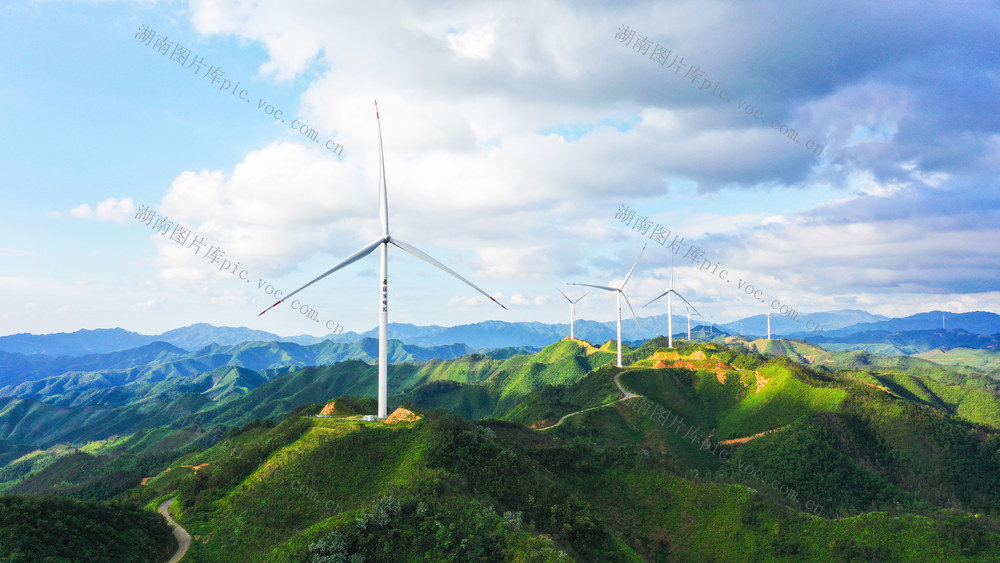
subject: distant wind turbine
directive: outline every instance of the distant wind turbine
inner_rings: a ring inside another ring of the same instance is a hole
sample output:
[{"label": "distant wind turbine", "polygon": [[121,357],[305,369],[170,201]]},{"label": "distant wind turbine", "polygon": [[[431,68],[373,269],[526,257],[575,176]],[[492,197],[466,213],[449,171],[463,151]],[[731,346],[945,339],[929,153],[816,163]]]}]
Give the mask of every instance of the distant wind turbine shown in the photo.
[{"label": "distant wind turbine", "polygon": [[622,337],[621,326],[622,310],[621,305],[623,297],[632,315],[638,328],[642,336],[642,331],[635,314],[628,300],[623,291],[623,289],[636,267],[645,249],[645,243],[638,257],[632,267],[628,272],[620,286],[616,288],[612,287],[587,284],[573,283],[569,283],[566,285],[577,285],[591,287],[609,291],[617,292],[617,367],[622,367]]},{"label": "distant wind turbine", "polygon": [[380,314],[379,337],[378,382],[378,419],[387,418],[387,387],[388,341],[387,335],[388,315],[387,262],[389,244],[393,244],[408,253],[452,275],[478,291],[506,310],[503,305],[480,288],[433,258],[409,244],[389,235],[388,225],[387,192],[380,120],[376,101],[375,105],[379,140],[379,213],[383,233],[376,240],[360,249],[321,275],[287,295],[270,307],[258,315],[262,315],[312,284],[346,266],[368,255],[376,248],[381,247],[381,276],[379,303]]},{"label": "distant wind turbine", "polygon": [[[687,314],[687,338],[690,342],[691,338],[691,309],[692,308],[688,307]],[[703,317],[701,314],[696,312],[699,316]]]},{"label": "distant wind turbine", "polygon": [[691,304],[673,288],[673,252],[671,255],[671,263],[670,284],[667,290],[643,306],[643,308],[662,297],[667,296],[668,310],[668,348],[673,348],[672,339],[672,296],[675,295],[681,299],[693,310],[701,316]]},{"label": "distant wind turbine", "polygon": [[570,305],[570,322],[571,334],[570,339],[575,340],[574,330],[574,326],[576,317],[575,312],[575,304],[581,300],[590,293],[589,291],[574,301],[569,298],[566,294],[557,288],[557,289],[566,299]]},{"label": "distant wind turbine", "polygon": [[771,340],[771,327],[770,310],[768,310],[767,313],[767,340]]}]

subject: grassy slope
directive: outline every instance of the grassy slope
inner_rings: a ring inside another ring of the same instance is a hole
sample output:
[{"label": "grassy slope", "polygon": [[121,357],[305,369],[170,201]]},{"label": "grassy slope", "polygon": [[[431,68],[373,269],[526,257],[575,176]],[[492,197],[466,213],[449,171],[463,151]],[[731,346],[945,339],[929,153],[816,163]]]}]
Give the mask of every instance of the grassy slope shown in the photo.
[{"label": "grassy slope", "polygon": [[812,385],[801,380],[785,367],[778,365],[770,365],[759,368],[759,377],[769,381],[757,391],[749,394],[735,406],[719,416],[717,437],[721,439],[752,435],[756,433],[776,428],[790,423],[802,415],[812,412],[825,412],[834,411],[847,394],[841,389]]},{"label": "grassy slope", "polygon": [[572,385],[596,368],[614,361],[614,354],[599,350],[582,341],[563,340],[547,347],[535,355],[518,355],[502,361],[490,359],[476,355],[440,362],[432,362],[418,368],[412,379],[420,384],[404,396],[415,404],[428,408],[442,407],[470,418],[502,415],[522,403],[526,396],[547,387]]}]

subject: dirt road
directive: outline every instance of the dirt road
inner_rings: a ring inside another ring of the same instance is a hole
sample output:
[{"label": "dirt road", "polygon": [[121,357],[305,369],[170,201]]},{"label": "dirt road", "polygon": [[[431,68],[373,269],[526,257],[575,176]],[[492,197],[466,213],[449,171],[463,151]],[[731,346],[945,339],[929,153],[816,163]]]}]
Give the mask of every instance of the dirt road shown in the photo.
[{"label": "dirt road", "polygon": [[173,533],[178,542],[178,550],[167,563],[175,563],[181,560],[190,546],[191,541],[191,537],[189,533],[175,522],[170,515],[168,510],[170,506],[176,499],[175,497],[161,503],[158,508],[158,512],[164,516],[173,528]]},{"label": "dirt road", "polygon": [[623,398],[596,406],[567,414],[562,417],[553,425],[547,427],[536,429],[539,431],[545,431],[559,426],[568,418],[575,415],[608,406],[637,396],[637,395],[626,390],[621,384],[619,377],[624,372],[619,372],[613,379],[620,392],[625,396]]}]

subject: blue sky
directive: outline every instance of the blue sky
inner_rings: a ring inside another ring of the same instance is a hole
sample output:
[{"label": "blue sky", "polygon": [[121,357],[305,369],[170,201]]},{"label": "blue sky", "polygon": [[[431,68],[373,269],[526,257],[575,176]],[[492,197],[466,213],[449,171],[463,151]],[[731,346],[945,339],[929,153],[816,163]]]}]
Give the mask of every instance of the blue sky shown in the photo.
[{"label": "blue sky", "polygon": [[[685,238],[687,246],[677,257],[676,288],[719,323],[763,312],[762,306],[685,256],[693,245],[720,267],[802,312],[855,308],[896,317],[929,310],[998,310],[1000,261],[1000,113],[1000,56],[994,48],[1000,10],[990,2],[920,3],[641,2],[632,4],[549,2],[414,5],[410,3],[218,2],[9,2],[0,7],[0,43],[10,55],[1,66],[0,101],[5,109],[0,147],[6,205],[0,212],[0,286],[9,301],[0,314],[0,334],[57,332],[116,326],[150,334],[197,322],[256,328],[282,334],[323,334],[326,319],[360,332],[377,324],[377,259],[374,255],[324,280],[300,295],[322,318],[318,324],[284,306],[257,318],[274,300],[258,284],[290,292],[377,236],[377,144],[373,99],[380,99],[392,234],[434,256],[499,298],[510,310],[501,310],[463,284],[400,252],[390,251],[390,321],[450,325],[488,320],[564,322],[566,309],[555,289],[569,282],[611,284],[620,280],[648,238],[613,219],[622,203]],[[133,218],[142,203],[219,248],[249,276],[242,281]],[[186,48],[248,93],[245,101],[135,39],[142,25]],[[642,304],[663,291],[669,275],[670,251],[651,242],[626,292]],[[578,317],[605,321],[614,317],[614,296],[591,295],[577,306]],[[650,57],[658,44],[686,65],[676,74]],[[318,144],[289,127],[296,118],[318,131]],[[771,127],[777,122],[799,130],[798,144]],[[322,148],[327,138],[343,145],[340,156]],[[707,80],[730,101],[698,89]],[[279,107],[284,123],[257,107]],[[807,139],[824,145],[819,155],[804,146]]]}]

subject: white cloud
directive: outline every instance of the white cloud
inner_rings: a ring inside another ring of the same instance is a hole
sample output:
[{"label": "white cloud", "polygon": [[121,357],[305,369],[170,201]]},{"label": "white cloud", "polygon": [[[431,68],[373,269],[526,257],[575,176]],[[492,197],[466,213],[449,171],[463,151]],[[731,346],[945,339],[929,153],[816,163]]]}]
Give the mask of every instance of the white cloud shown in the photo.
[{"label": "white cloud", "polygon": [[116,199],[114,198],[109,198],[96,205],[96,208],[92,208],[89,204],[82,204],[72,208],[69,212],[69,215],[78,219],[96,221],[100,222],[107,221],[119,223],[126,223],[136,213],[136,209],[131,198]]},{"label": "white cloud", "polygon": [[[565,314],[552,289],[569,281],[607,283],[626,272],[642,242],[611,219],[620,201],[628,202],[706,249],[706,257],[802,310],[835,307],[845,299],[872,307],[922,307],[921,289],[957,305],[984,298],[998,274],[996,170],[1000,162],[1000,119],[992,109],[999,90],[993,38],[998,9],[984,2],[957,11],[920,3],[889,7],[855,0],[833,3],[649,3],[618,6],[557,1],[510,6],[506,3],[320,3],[304,0],[194,0],[185,14],[204,40],[244,63],[267,53],[254,80],[296,81],[281,86],[301,91],[295,115],[345,146],[343,159],[308,146],[293,131],[235,161],[208,161],[213,169],[178,171],[157,210],[192,230],[205,246],[199,253],[152,234],[157,251],[151,294],[173,282],[208,305],[243,307],[241,299],[260,299],[257,288],[244,294],[202,256],[210,246],[220,246],[233,264],[287,287],[313,272],[296,272],[311,260],[340,259],[377,235],[377,146],[372,98],[380,99],[392,233],[440,259],[483,288],[514,294],[506,318],[533,319],[547,313],[525,305],[545,305],[558,321]],[[671,49],[728,89],[732,104],[708,94],[612,37],[623,22]],[[718,319],[757,310],[731,285],[698,270],[678,257],[678,274],[687,298],[719,307]],[[628,287],[634,303],[662,292],[669,262],[664,249],[650,248]],[[93,221],[127,221],[129,199],[73,207],[70,216]],[[735,107],[742,99],[800,132],[802,143],[792,141]],[[477,319],[481,296],[452,297],[449,321]],[[419,297],[436,289],[428,283],[414,286],[413,317],[439,313]],[[583,304],[610,317],[613,294],[592,295]],[[169,310],[170,297],[132,298]],[[826,145],[819,157],[803,147],[807,138]],[[193,162],[172,152],[170,162]]]},{"label": "white cloud", "polygon": [[479,25],[460,33],[454,32],[448,34],[448,43],[455,53],[462,57],[478,59],[489,59],[496,45],[496,35],[494,27],[488,23]]},{"label": "white cloud", "polygon": [[131,307],[132,310],[139,311],[155,310],[160,304],[156,299],[152,299],[141,302],[133,304]]},{"label": "white cloud", "polygon": [[515,306],[525,306],[531,303],[529,299],[524,296],[520,294],[513,294],[510,299],[510,303]]},{"label": "white cloud", "polygon": [[[328,251],[338,253],[351,252],[360,240],[367,242],[378,234],[378,221],[372,210],[378,208],[375,189],[363,190],[357,187],[368,184],[357,167],[337,161],[321,153],[293,143],[275,143],[250,154],[228,174],[221,171],[184,172],[175,179],[159,207],[162,214],[193,231],[185,247],[165,237],[156,237],[163,278],[168,279],[202,280],[224,265],[221,261],[212,267],[204,257],[212,245],[222,248],[229,263],[251,271],[256,276],[288,271],[307,258]],[[196,254],[192,241],[200,237],[204,249]],[[217,275],[228,276],[224,269]]]},{"label": "white cloud", "polygon": [[471,297],[463,296],[461,297],[452,297],[448,302],[448,306],[469,307],[476,306],[481,304],[481,300]]}]

